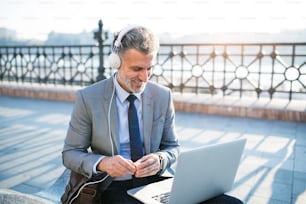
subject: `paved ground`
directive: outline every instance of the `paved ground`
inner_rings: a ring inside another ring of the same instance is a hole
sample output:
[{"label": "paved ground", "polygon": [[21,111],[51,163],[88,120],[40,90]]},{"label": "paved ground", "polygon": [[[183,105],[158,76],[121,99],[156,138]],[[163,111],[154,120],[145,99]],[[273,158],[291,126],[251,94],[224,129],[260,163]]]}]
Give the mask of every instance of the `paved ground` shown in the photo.
[{"label": "paved ground", "polygon": [[[291,203],[302,204],[306,203],[306,123],[300,123],[279,121],[259,120],[252,119],[203,115],[178,112],[176,116],[177,129],[183,149],[191,148],[205,144],[209,144],[236,138],[247,138],[247,143],[232,191],[228,193],[238,197],[246,203],[255,204],[286,204]],[[52,185],[64,169],[61,162],[61,151],[73,103],[37,100],[0,96],[0,188],[6,188],[29,194],[36,194]]]}]

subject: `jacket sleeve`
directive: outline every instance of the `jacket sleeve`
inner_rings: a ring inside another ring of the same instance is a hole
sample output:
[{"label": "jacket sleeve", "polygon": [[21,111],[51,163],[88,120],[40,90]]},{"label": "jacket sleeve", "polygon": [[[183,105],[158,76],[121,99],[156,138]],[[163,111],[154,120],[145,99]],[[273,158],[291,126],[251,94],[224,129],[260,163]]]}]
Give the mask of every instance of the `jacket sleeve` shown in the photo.
[{"label": "jacket sleeve", "polygon": [[161,175],[167,171],[167,173],[173,174],[173,169],[169,169],[176,161],[177,160],[180,148],[176,131],[175,126],[175,113],[173,101],[171,92],[172,91],[168,90],[167,95],[168,100],[165,101],[167,101],[167,105],[163,107],[165,107],[164,121],[163,126],[162,137],[158,153],[163,158],[162,167],[160,172],[160,176]]},{"label": "jacket sleeve", "polygon": [[92,118],[87,110],[85,101],[81,91],[80,90],[77,94],[76,102],[75,103],[68,129],[64,143],[64,147],[62,153],[62,157],[64,166],[68,168],[89,178],[92,177],[94,164],[100,159],[101,155],[94,154],[90,150],[91,136]]}]

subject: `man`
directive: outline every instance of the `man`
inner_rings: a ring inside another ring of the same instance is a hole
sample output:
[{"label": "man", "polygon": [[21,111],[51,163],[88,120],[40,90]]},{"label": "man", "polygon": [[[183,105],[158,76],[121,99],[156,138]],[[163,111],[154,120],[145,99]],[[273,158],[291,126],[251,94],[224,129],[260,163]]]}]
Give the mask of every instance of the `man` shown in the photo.
[{"label": "man", "polygon": [[162,179],[164,174],[170,170],[170,166],[176,161],[179,153],[179,144],[175,129],[175,115],[171,93],[169,89],[148,81],[152,72],[153,62],[159,47],[159,42],[153,33],[144,27],[132,26],[121,31],[115,40],[113,50],[110,56],[110,65],[118,71],[110,78],[88,87],[78,92],[77,97],[68,130],[62,155],[64,165],[71,170],[90,178],[102,172],[106,172],[113,180],[109,187],[103,192],[102,203],[138,203],[140,202],[127,195],[126,190]]}]

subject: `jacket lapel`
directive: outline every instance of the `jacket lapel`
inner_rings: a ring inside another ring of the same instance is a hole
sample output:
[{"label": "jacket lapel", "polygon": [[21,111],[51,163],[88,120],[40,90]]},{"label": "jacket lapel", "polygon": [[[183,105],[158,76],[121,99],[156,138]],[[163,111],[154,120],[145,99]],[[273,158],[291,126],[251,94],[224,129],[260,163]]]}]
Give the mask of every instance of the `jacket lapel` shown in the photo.
[{"label": "jacket lapel", "polygon": [[117,113],[116,98],[116,94],[115,92],[113,96],[114,85],[113,82],[113,78],[109,78],[111,79],[107,79],[107,83],[105,87],[104,93],[104,100],[103,104],[106,115],[108,117],[109,107],[111,101],[111,104],[110,117],[111,118],[107,118],[111,120],[107,122],[110,122],[111,134],[112,139],[114,147],[115,154],[117,154],[119,153],[120,141],[118,133],[117,118]]},{"label": "jacket lapel", "polygon": [[145,151],[147,154],[150,153],[151,138],[151,134],[153,121],[153,102],[151,93],[148,88],[146,88],[143,94],[143,108],[142,106],[143,114],[143,129],[144,145]]}]

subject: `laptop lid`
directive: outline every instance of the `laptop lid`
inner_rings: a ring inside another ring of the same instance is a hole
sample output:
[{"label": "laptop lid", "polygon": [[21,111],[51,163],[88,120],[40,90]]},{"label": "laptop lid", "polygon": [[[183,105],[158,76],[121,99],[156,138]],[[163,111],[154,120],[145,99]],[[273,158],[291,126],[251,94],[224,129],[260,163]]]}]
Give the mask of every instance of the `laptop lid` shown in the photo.
[{"label": "laptop lid", "polygon": [[[144,203],[153,203],[157,201],[154,201],[150,199],[156,195],[157,188],[160,194],[162,189],[171,189],[170,196],[170,203],[178,204],[179,203],[198,203],[204,201],[231,190],[246,141],[246,139],[240,139],[238,140],[211,145],[207,145],[186,151],[182,151],[179,156],[174,177],[173,182],[165,181],[158,182],[134,189],[128,191],[128,193]],[[153,186],[156,185],[160,185],[160,183],[170,186]]]}]

